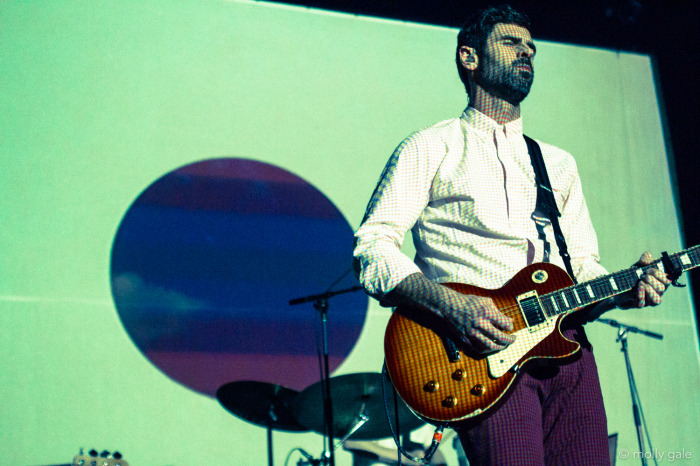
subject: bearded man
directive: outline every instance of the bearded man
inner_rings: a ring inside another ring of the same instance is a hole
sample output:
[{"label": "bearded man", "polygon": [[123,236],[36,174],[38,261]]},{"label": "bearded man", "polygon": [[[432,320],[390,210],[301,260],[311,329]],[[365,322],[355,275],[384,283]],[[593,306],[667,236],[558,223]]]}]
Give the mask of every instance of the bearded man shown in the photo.
[{"label": "bearded man", "polygon": [[[355,236],[354,269],[366,292],[387,306],[410,306],[443,320],[468,352],[484,355],[503,350],[515,341],[512,318],[503,314],[489,297],[459,293],[439,283],[459,282],[487,289],[500,288],[523,267],[538,262],[549,262],[565,268],[550,219],[538,213],[534,171],[523,132],[520,103],[528,94],[534,78],[535,47],[526,17],[509,6],[481,10],[459,33],[455,60],[470,101],[461,117],[437,123],[406,138],[393,153],[371,198],[363,221]],[[645,271],[635,288],[580,312],[577,319],[565,319],[560,327],[564,336],[581,344],[580,359],[565,365],[526,368],[507,400],[487,417],[474,423],[455,426],[471,464],[514,465],[570,464],[585,465],[609,464],[606,419],[597,371],[591,347],[582,324],[615,307],[640,307],[659,304],[670,281],[659,269]],[[560,215],[561,231],[568,245],[572,275],[582,282],[608,273],[599,263],[598,247],[573,156],[557,147],[538,141]],[[411,229],[417,255],[413,261],[400,252],[403,237]],[[650,254],[645,252],[637,265],[650,264]]]}]

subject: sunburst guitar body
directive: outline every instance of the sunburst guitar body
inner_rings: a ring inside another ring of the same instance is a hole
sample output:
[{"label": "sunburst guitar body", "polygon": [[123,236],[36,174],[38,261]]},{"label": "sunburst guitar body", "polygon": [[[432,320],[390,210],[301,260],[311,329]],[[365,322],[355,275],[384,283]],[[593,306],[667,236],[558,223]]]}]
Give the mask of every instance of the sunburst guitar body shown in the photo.
[{"label": "sunburst guitar body", "polygon": [[567,273],[555,265],[547,263],[532,264],[519,272],[500,289],[492,290],[456,283],[443,284],[460,293],[487,297],[491,298],[500,311],[513,319],[516,341],[503,350],[495,353],[480,355],[470,352],[440,320],[421,310],[408,307],[398,307],[390,318],[385,335],[384,348],[387,371],[398,394],[417,415],[434,424],[446,424],[475,419],[488,415],[504,401],[517,382],[523,366],[539,361],[547,361],[560,364],[568,362],[578,355],[581,345],[562,336],[560,328],[561,321],[565,316],[590,305],[632,289],[647,268],[656,267],[665,270],[673,266],[675,275],[700,264],[700,249],[696,246],[671,256],[664,253],[664,259],[642,267],[634,267],[587,282],[575,285]]}]

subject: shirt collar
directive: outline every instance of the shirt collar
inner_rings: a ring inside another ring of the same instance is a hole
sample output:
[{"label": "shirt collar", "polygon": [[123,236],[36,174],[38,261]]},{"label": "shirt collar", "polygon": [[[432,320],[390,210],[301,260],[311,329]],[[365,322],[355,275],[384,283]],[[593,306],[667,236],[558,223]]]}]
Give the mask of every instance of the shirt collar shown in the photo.
[{"label": "shirt collar", "polygon": [[522,118],[519,118],[504,125],[500,125],[494,120],[470,106],[465,109],[462,115],[462,118],[466,124],[472,127],[482,137],[492,135],[495,130],[503,130],[507,138],[515,136],[522,137],[523,131]]}]

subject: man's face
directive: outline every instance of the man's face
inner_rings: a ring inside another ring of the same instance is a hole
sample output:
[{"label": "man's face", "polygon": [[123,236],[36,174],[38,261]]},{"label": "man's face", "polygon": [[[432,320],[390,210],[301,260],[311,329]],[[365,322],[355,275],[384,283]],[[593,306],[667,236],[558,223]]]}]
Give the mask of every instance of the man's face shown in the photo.
[{"label": "man's face", "polygon": [[533,60],[535,52],[535,46],[530,34],[526,28],[512,24],[499,23],[495,25],[488,38],[475,75],[476,82],[488,92],[495,96],[503,99],[514,105],[518,105],[528,94],[534,78]]}]

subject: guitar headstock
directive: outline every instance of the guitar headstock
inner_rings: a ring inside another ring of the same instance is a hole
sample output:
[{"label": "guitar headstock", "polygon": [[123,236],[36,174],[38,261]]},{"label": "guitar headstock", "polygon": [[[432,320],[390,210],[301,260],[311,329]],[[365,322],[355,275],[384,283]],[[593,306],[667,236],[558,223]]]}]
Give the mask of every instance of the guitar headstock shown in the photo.
[{"label": "guitar headstock", "polygon": [[86,455],[81,448],[80,454],[76,455],[73,460],[73,466],[129,466],[120,453],[116,451],[113,454],[106,450],[99,454],[95,449],[89,451]]}]

